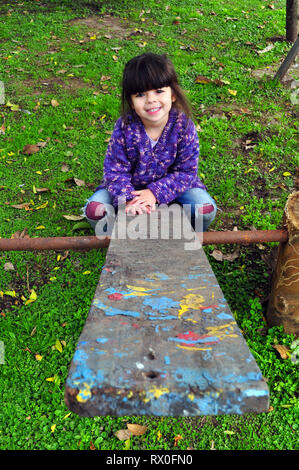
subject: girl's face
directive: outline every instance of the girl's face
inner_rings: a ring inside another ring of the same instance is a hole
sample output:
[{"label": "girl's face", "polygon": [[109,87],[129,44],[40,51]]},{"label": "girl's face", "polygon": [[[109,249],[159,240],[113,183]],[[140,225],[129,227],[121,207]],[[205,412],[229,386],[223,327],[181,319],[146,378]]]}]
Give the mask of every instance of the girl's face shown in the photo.
[{"label": "girl's face", "polygon": [[164,128],[168,120],[169,114],[172,104],[176,99],[176,98],[172,91],[171,87],[167,86],[159,89],[146,91],[131,95],[131,105],[144,124],[145,128],[154,127],[159,127]]}]

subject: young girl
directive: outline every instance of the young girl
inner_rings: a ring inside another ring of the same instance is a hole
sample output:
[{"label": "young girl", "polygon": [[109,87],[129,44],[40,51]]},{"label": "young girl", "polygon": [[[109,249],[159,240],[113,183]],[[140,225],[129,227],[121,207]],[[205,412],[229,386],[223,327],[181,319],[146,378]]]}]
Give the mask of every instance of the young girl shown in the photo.
[{"label": "young girl", "polygon": [[102,183],[88,200],[84,210],[85,216],[94,228],[99,220],[107,215],[109,205],[116,209],[120,201],[125,202],[126,213],[134,215],[154,211],[157,204],[179,203],[181,205],[189,204],[191,208],[191,222],[194,227],[195,217],[202,217],[204,232],[216,216],[216,205],[197,175],[198,170],[199,144],[195,126],[190,117],[190,107],[179,85],[173,65],[165,55],[146,53],[130,60],[125,66],[122,85],[122,117],[118,119],[109,143],[104,163],[104,178]]}]

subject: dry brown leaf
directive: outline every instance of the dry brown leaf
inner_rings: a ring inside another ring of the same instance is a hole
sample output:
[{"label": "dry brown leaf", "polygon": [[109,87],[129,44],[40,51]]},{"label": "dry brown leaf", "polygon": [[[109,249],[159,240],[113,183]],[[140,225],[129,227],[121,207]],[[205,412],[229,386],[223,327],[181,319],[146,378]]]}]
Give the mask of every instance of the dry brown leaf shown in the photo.
[{"label": "dry brown leaf", "polygon": [[53,99],[51,100],[51,104],[54,108],[55,107],[59,106],[59,104],[57,100]]},{"label": "dry brown leaf", "polygon": [[121,429],[123,430],[119,430],[113,434],[120,440],[122,440],[121,441],[130,439],[132,433],[131,432],[129,429]]},{"label": "dry brown leaf", "polygon": [[239,257],[240,251],[238,247],[234,252],[225,254],[220,251],[221,250],[214,250],[211,254],[212,257],[218,261],[222,261],[226,260],[229,261],[233,261],[237,258]]},{"label": "dry brown leaf", "polygon": [[29,145],[25,145],[22,151],[23,154],[25,154],[29,155],[34,154],[38,152],[39,152],[40,148],[38,145],[34,145],[28,144]]},{"label": "dry brown leaf", "polygon": [[21,231],[18,231],[13,234],[12,234],[11,238],[30,238],[27,232],[29,231],[27,230],[29,229],[25,228]]},{"label": "dry brown leaf", "polygon": [[51,190],[48,188],[35,188],[35,190],[37,193],[42,192],[46,192]]},{"label": "dry brown leaf", "polygon": [[21,204],[15,204],[10,206],[17,209],[26,209],[28,210],[30,206],[30,203],[23,203]]},{"label": "dry brown leaf", "polygon": [[67,164],[63,164],[61,168],[61,171],[64,172],[68,172],[70,168],[69,167]]},{"label": "dry brown leaf", "polygon": [[276,344],[272,346],[277,350],[279,354],[282,359],[288,359],[290,355],[290,350],[288,348],[283,345]]},{"label": "dry brown leaf", "polygon": [[83,180],[77,179],[79,178],[74,178],[74,181],[77,186],[85,186],[85,181]]},{"label": "dry brown leaf", "polygon": [[147,431],[147,427],[145,426],[140,425],[136,424],[132,424],[128,423],[127,426],[127,427],[132,434],[132,435],[137,436],[143,435]]},{"label": "dry brown leaf", "polygon": [[223,261],[223,253],[219,250],[213,250],[213,252],[211,254],[212,257],[218,261]]}]

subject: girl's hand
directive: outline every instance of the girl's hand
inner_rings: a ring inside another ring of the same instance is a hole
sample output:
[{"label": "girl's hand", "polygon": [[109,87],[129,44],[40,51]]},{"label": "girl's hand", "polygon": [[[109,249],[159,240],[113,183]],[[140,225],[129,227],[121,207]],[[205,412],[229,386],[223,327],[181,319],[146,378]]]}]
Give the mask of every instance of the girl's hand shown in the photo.
[{"label": "girl's hand", "polygon": [[155,211],[156,207],[155,208],[156,201],[157,203],[156,198],[150,189],[146,189],[144,190],[132,191],[134,192],[130,193],[136,196],[133,200],[129,201],[133,204],[138,204],[142,209],[146,208],[147,213],[150,213],[151,211]]},{"label": "girl's hand", "polygon": [[131,215],[135,215],[144,213],[148,212],[147,209],[140,206],[135,201],[133,204],[133,200],[129,200],[131,201],[127,201],[126,204],[125,213]]}]

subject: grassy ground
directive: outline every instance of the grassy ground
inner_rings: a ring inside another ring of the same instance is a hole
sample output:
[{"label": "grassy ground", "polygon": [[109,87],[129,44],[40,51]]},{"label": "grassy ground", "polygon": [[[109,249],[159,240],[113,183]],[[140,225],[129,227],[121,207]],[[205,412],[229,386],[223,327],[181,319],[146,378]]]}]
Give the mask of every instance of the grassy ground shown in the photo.
[{"label": "grassy ground", "polygon": [[[279,227],[286,198],[293,188],[293,174],[299,158],[296,154],[296,131],[298,124],[288,86],[270,80],[291,46],[282,38],[285,33],[285,0],[266,1],[254,0],[197,2],[190,0],[169,2],[165,0],[97,2],[43,1],[1,1],[0,71],[6,94],[4,104],[0,105],[0,236],[66,236],[92,234],[76,216],[101,179],[103,160],[109,136],[119,115],[120,79],[124,63],[135,55],[149,50],[170,55],[194,108],[194,119],[198,125],[201,147],[200,175],[219,204],[218,218],[211,229],[271,229]],[[86,319],[105,257],[105,252],[23,253],[2,251],[0,258],[0,338],[5,348],[5,364],[0,365],[1,408],[0,419],[0,449],[204,449],[296,449],[297,425],[295,420],[297,381],[293,339],[279,328],[268,328],[264,319],[276,246],[272,244],[241,248],[234,261],[216,261],[213,256],[214,246],[207,247],[206,252],[223,291],[270,388],[271,400],[269,412],[260,415],[203,417],[193,418],[114,417],[81,418],[68,411],[64,403],[64,384],[78,338]],[[113,434],[130,422],[147,425],[147,432],[124,443]],[[276,348],[278,343],[287,349],[286,359],[282,358]],[[223,253],[235,253],[235,247],[220,246]],[[274,44],[269,52],[263,52],[268,44]],[[35,145],[26,152],[25,145]],[[211,80],[198,79],[199,74]]]}]

